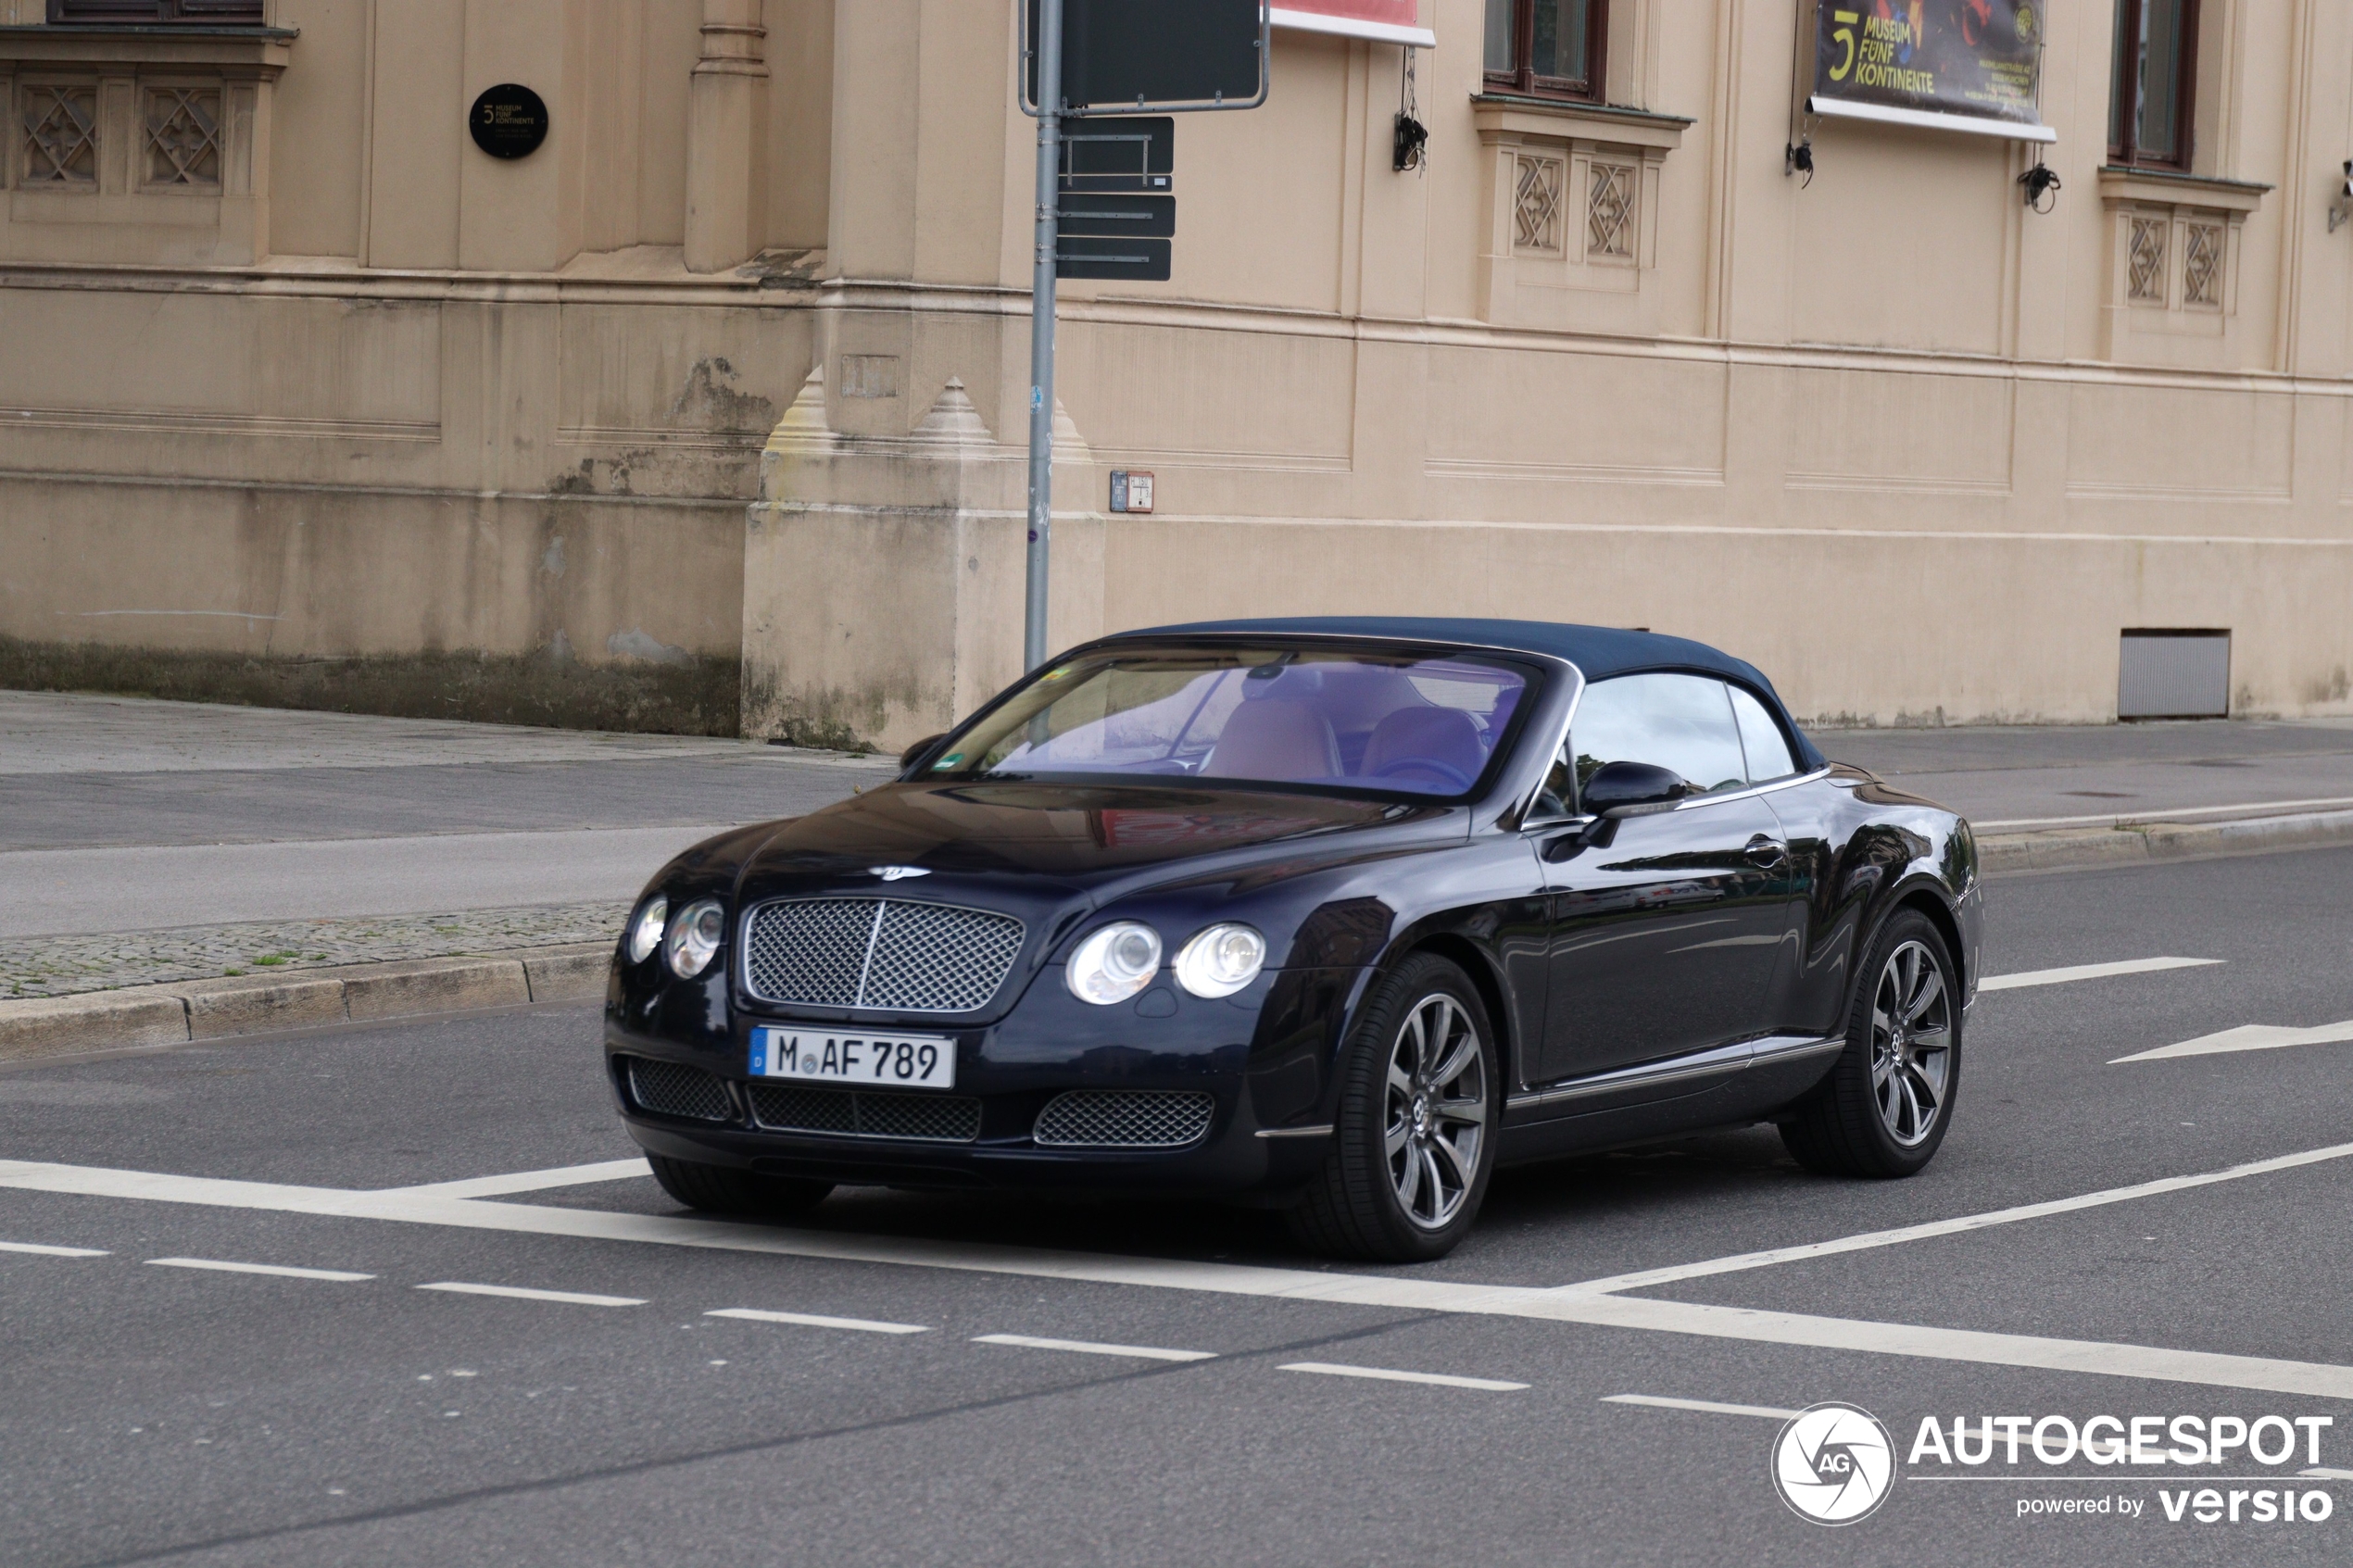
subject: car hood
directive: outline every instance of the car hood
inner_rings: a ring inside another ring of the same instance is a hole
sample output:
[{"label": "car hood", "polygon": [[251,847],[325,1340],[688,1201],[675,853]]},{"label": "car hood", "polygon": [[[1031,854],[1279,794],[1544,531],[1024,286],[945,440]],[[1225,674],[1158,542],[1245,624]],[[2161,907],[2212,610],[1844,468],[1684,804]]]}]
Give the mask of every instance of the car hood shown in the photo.
[{"label": "car hood", "polygon": [[1046,898],[1151,883],[1204,869],[1199,862],[1246,863],[1298,850],[1301,843],[1378,826],[1400,827],[1450,815],[1445,808],[1285,793],[1126,785],[1065,785],[1010,782],[886,785],[782,825],[748,860],[737,889],[743,900],[822,891],[876,891],[895,884],[925,897],[992,884]]}]

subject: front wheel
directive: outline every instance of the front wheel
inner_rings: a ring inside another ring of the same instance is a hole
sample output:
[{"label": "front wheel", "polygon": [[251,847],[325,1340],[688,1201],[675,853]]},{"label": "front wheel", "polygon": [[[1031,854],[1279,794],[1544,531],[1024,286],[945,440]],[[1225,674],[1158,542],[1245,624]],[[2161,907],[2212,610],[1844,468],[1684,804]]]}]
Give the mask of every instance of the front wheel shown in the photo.
[{"label": "front wheel", "polygon": [[649,1154],[647,1160],[659,1185],[675,1200],[695,1210],[762,1218],[788,1218],[811,1210],[829,1194],[832,1184],[813,1179],[770,1176],[745,1170],[710,1165]]},{"label": "front wheel", "polygon": [[1926,917],[1907,909],[1890,920],[1869,947],[1850,1011],[1846,1047],[1824,1082],[1780,1127],[1784,1145],[1802,1165],[1818,1173],[1885,1178],[1912,1175],[1929,1164],[1949,1126],[1959,1075],[1962,1012],[1953,964],[1942,935]]},{"label": "front wheel", "polygon": [[1375,985],[1343,1050],[1341,1092],[1333,1150],[1290,1218],[1296,1238],[1313,1250],[1335,1256],[1393,1262],[1423,1261],[1442,1257],[1456,1246],[1476,1220],[1493,1165],[1500,1081],[1491,1029],[1478,992],[1458,966],[1423,953]]}]

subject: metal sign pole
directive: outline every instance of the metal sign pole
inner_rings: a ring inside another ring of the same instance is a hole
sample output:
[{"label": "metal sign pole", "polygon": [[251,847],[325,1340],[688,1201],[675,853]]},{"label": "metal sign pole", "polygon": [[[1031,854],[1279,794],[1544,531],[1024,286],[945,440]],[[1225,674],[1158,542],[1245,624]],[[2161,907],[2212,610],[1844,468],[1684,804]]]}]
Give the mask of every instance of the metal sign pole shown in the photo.
[{"label": "metal sign pole", "polygon": [[1048,588],[1051,548],[1055,332],[1063,26],[1063,0],[1038,0],[1038,143],[1029,457],[1024,671],[1038,670],[1048,658]]}]

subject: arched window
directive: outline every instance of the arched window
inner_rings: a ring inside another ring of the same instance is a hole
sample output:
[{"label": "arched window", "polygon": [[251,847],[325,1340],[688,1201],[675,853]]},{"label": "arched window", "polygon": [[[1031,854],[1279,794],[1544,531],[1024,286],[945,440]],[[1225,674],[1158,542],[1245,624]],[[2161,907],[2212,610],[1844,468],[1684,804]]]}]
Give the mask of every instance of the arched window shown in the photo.
[{"label": "arched window", "polygon": [[2198,0],[2117,0],[2117,25],[2112,70],[2110,155],[2116,163],[2187,169],[2193,157],[2192,114],[2195,95]]},{"label": "arched window", "polygon": [[1597,102],[1604,97],[1604,63],[1608,0],[1486,0],[1485,71],[1489,89]]}]

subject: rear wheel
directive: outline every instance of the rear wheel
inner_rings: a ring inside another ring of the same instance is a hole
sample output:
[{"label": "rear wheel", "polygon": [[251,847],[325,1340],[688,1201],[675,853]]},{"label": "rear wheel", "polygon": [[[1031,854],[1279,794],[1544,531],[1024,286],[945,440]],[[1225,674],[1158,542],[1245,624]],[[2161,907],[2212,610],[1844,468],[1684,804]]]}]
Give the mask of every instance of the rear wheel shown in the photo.
[{"label": "rear wheel", "polygon": [[713,1166],[649,1154],[647,1159],[657,1181],[673,1198],[694,1210],[768,1218],[784,1218],[808,1212],[831,1192],[830,1183],[812,1179],[769,1176],[741,1169]]},{"label": "rear wheel", "polygon": [[1847,1045],[1827,1079],[1780,1127],[1784,1145],[1804,1166],[1820,1173],[1874,1177],[1911,1176],[1930,1163],[1948,1127],[1960,1068],[1961,1007],[1953,965],[1942,935],[1925,916],[1907,909],[1892,918],[1870,945],[1850,1010]]},{"label": "rear wheel", "polygon": [[1491,1026],[1477,990],[1458,966],[1426,953],[1410,959],[1374,987],[1342,1053],[1340,1102],[1332,1152],[1290,1218],[1296,1237],[1311,1249],[1334,1256],[1397,1262],[1434,1260],[1452,1250],[1475,1222],[1494,1162],[1493,1134],[1500,1084]]}]

